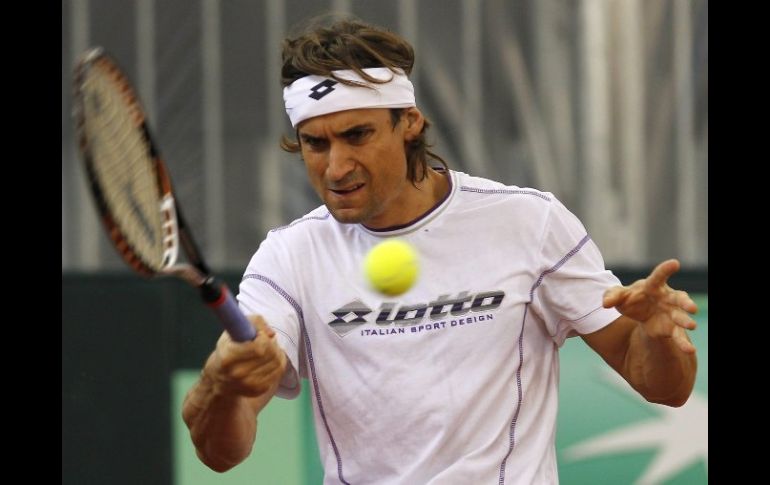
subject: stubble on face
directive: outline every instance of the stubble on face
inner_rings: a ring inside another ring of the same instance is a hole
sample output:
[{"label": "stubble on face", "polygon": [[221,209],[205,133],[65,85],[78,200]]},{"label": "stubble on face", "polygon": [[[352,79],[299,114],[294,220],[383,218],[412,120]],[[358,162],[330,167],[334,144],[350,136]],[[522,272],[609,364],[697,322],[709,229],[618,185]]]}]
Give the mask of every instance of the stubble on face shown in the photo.
[{"label": "stubble on face", "polygon": [[375,228],[398,222],[399,212],[396,201],[409,187],[406,170],[406,159],[403,134],[398,125],[394,128],[388,110],[355,110],[363,113],[342,112],[324,116],[312,120],[301,128],[300,136],[303,146],[303,155],[311,184],[334,218],[341,223],[360,223]]}]

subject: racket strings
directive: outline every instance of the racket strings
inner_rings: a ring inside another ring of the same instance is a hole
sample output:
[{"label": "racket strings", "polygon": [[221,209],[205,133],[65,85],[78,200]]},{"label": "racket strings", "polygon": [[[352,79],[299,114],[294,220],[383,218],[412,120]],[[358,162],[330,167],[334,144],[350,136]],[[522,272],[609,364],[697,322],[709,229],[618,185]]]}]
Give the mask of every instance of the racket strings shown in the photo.
[{"label": "racket strings", "polygon": [[141,128],[142,118],[134,103],[133,95],[116,73],[96,66],[83,84],[85,118],[85,129],[94,163],[93,169],[106,203],[124,240],[143,262],[157,271],[169,262],[169,232],[174,232],[174,222],[169,226],[167,210],[161,210],[161,195],[153,160],[149,152],[149,143]]}]

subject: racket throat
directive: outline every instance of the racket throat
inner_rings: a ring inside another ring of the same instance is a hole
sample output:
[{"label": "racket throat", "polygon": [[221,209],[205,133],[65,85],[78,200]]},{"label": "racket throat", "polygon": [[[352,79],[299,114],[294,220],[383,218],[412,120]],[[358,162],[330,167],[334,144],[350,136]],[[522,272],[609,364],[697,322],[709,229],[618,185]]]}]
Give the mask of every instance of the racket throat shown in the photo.
[{"label": "racket throat", "polygon": [[199,289],[201,298],[208,304],[211,306],[216,307],[220,306],[227,298],[227,289],[220,280],[212,276],[208,276],[200,286]]},{"label": "racket throat", "polygon": [[199,288],[203,286],[207,280],[207,276],[194,266],[186,263],[182,263],[171,267],[164,270],[163,273],[177,277],[182,279],[192,286]]}]

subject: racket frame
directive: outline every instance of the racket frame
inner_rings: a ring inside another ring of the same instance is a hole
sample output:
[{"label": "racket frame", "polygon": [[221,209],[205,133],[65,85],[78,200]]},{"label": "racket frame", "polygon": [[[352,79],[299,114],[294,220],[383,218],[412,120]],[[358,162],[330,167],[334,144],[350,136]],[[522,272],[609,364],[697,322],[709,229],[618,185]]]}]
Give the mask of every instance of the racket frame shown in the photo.
[{"label": "racket frame", "polygon": [[[76,63],[74,79],[74,107],[73,112],[79,149],[85,166],[89,187],[107,233],[119,255],[134,271],[147,278],[166,275],[178,277],[199,290],[201,297],[220,319],[223,325],[234,340],[242,342],[255,339],[256,335],[254,328],[238,307],[227,286],[213,276],[196,243],[176,201],[170,176],[152,135],[143,109],[132,84],[114,59],[101,47],[95,47],[86,51]],[[157,179],[156,184],[159,191],[163,249],[161,266],[156,268],[135,250],[112,213],[95,167],[97,161],[92,151],[86,127],[86,118],[84,82],[91,69],[106,69],[121,87],[121,94],[126,97],[132,118],[149,150],[149,156]],[[177,262],[180,243],[189,263]]]}]

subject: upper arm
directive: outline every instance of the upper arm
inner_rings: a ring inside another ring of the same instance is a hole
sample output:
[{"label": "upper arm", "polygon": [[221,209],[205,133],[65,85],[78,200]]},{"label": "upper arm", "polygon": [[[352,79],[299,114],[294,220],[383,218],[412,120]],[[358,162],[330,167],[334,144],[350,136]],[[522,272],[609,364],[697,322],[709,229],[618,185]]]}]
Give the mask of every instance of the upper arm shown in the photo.
[{"label": "upper arm", "polygon": [[276,339],[288,359],[287,368],[282,378],[278,393],[279,397],[292,398],[299,394],[300,388],[299,376],[303,374],[301,353],[302,339],[300,321],[299,291],[292,277],[294,272],[291,259],[287,253],[288,244],[281,240],[278,233],[270,233],[250,262],[241,281],[237,298],[241,310],[246,314],[259,314],[276,333]]},{"label": "upper arm", "polygon": [[585,335],[581,335],[582,339],[614,369],[620,374],[625,376],[624,370],[626,358],[630,345],[631,337],[638,323],[630,318],[621,315],[610,324],[597,331]]},{"label": "upper arm", "polygon": [[549,205],[542,236],[542,242],[539,251],[540,276],[535,287],[531,308],[541,318],[557,345],[561,345],[568,336],[576,333],[584,335],[606,326],[621,314],[614,308],[603,308],[602,303],[603,295],[608,288],[619,285],[619,280],[605,266],[599,249],[577,217],[554,197]]}]

